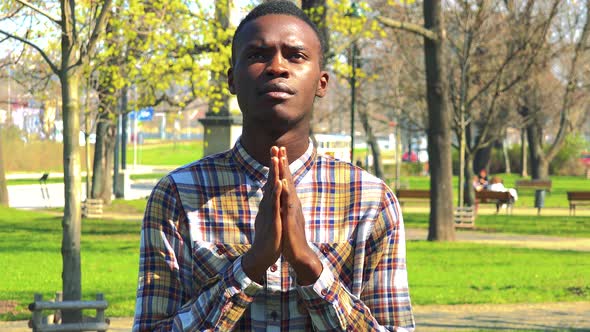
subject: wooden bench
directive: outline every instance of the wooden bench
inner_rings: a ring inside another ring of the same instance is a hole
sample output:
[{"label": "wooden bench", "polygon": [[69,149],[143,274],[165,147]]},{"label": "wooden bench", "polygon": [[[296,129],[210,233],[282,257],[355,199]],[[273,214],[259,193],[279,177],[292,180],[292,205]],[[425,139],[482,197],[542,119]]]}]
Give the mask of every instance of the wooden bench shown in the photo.
[{"label": "wooden bench", "polygon": [[505,204],[507,205],[507,213],[511,214],[513,206],[514,200],[512,196],[509,192],[492,191],[487,190],[475,191],[476,200],[476,204],[480,203],[485,204],[496,204],[496,213],[499,213],[499,210],[502,205]]},{"label": "wooden bench", "polygon": [[101,199],[93,199],[89,198],[82,202],[82,216],[86,218],[102,218],[103,212],[103,200]]},{"label": "wooden bench", "polygon": [[430,190],[410,189],[397,189],[396,195],[401,205],[407,202],[430,202]]},{"label": "wooden bench", "polygon": [[574,215],[575,217],[576,206],[579,205],[590,205],[590,192],[580,191],[574,191],[572,192],[567,192],[567,198],[569,202],[569,211],[570,215]]},{"label": "wooden bench", "polygon": [[518,180],[515,182],[515,186],[517,190],[527,189],[542,190],[546,190],[550,193],[552,186],[552,181],[550,180]]},{"label": "wooden bench", "polygon": [[[401,206],[406,202],[430,202],[430,190],[410,189],[398,189],[396,194]],[[475,228],[475,223],[476,211],[471,207],[465,207],[461,208],[457,207],[455,211],[454,217],[455,227],[462,228]]]}]

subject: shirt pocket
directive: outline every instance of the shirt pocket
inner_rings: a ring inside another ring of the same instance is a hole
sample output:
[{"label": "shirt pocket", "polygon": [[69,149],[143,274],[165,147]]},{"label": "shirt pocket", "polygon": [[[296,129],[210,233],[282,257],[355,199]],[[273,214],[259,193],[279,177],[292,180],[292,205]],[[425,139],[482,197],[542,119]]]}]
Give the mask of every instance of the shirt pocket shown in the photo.
[{"label": "shirt pocket", "polygon": [[352,244],[348,242],[336,243],[312,243],[312,248],[325,266],[329,267],[333,274],[342,282],[348,286],[352,283],[352,278],[354,270],[353,268],[354,256],[354,252]]},{"label": "shirt pocket", "polygon": [[192,256],[193,260],[192,277],[193,275],[193,284],[199,292],[208,288],[221,280],[223,273],[229,268],[235,260],[249,250],[251,244],[227,244],[215,242],[195,242],[193,246]]}]

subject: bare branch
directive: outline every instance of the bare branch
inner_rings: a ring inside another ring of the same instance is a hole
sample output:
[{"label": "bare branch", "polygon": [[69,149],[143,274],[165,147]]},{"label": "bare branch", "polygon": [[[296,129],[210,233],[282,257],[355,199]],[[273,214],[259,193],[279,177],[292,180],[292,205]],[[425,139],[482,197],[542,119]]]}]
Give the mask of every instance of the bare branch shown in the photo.
[{"label": "bare branch", "polygon": [[381,16],[377,16],[376,20],[385,26],[395,29],[398,29],[414,33],[421,36],[429,39],[433,41],[438,41],[438,37],[434,32],[423,27],[417,24],[412,23],[408,22],[404,22],[385,17]]},{"label": "bare branch", "polygon": [[37,7],[27,1],[23,0],[18,0],[16,1],[30,8],[35,11],[44,16],[56,24],[59,25],[61,24],[61,20],[52,16],[52,15],[44,10]]},{"label": "bare branch", "polygon": [[10,38],[15,39],[23,43],[32,47],[40,53],[40,54],[50,67],[55,74],[59,75],[59,70],[58,68],[41,48],[35,44],[27,40],[15,35],[13,35],[3,30],[0,30],[0,33]]}]

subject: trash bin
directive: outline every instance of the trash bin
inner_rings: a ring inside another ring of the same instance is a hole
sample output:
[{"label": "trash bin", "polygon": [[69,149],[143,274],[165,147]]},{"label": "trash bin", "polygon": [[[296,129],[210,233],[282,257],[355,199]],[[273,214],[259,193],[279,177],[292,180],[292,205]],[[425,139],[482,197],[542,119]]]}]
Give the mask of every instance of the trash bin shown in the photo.
[{"label": "trash bin", "polygon": [[535,193],[535,205],[534,205],[538,210],[538,214],[540,214],[541,209],[544,207],[546,190],[536,190]]}]

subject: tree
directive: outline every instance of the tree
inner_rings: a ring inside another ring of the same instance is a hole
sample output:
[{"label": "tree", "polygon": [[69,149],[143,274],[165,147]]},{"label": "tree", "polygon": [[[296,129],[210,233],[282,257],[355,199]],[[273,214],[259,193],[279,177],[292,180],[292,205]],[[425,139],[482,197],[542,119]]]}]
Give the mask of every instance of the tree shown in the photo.
[{"label": "tree", "polygon": [[441,0],[425,0],[423,5],[424,27],[415,24],[393,20],[382,16],[378,17],[379,22],[386,26],[419,34],[424,37],[424,51],[426,74],[426,89],[429,125],[427,129],[431,193],[430,206],[429,228],[428,241],[453,241],[455,237],[453,214],[452,194],[452,170],[450,145],[451,141],[451,115],[448,109],[448,92],[445,80],[446,76],[444,62],[445,32]]},{"label": "tree", "polygon": [[[562,73],[562,77],[556,76],[562,83],[559,89],[560,101],[556,107],[552,109],[557,118],[543,111],[544,105],[539,104],[539,99],[532,98],[542,90],[542,83],[539,79],[547,75],[539,75],[536,80],[531,80],[528,86],[532,89],[521,96],[519,109],[521,114],[525,118],[527,135],[531,160],[531,175],[533,179],[546,179],[549,175],[549,164],[555,157],[565,142],[566,136],[576,128],[575,124],[582,125],[584,117],[588,112],[583,103],[579,103],[587,93],[589,85],[588,81],[589,71],[583,64],[588,63],[590,35],[590,0],[586,0],[583,11],[579,10],[580,3],[573,4],[574,7],[564,6],[558,25],[555,29],[556,34],[566,43],[566,47],[559,60],[548,64],[558,68],[558,72]],[[551,121],[555,121],[558,125],[551,142],[545,147],[544,127]],[[538,201],[544,193],[537,191],[535,206],[540,205]],[[577,13],[577,16],[570,20],[568,18],[571,13]],[[574,22],[572,27],[569,22]]]},{"label": "tree", "polygon": [[8,206],[9,200],[7,185],[5,174],[4,162],[3,145],[3,140],[4,140],[2,136],[3,132],[2,129],[2,125],[0,125],[0,206]]},{"label": "tree", "polygon": [[[65,204],[62,224],[63,230],[62,248],[63,268],[62,278],[64,300],[81,300],[81,268],[80,251],[81,217],[80,203],[81,189],[80,158],[77,148],[80,128],[80,111],[78,87],[80,82],[80,72],[93,56],[108,18],[112,1],[93,2],[79,6],[74,1],[46,2],[29,2],[22,0],[17,0],[18,5],[5,5],[9,17],[19,18],[20,13],[30,16],[30,19],[49,24],[57,29],[46,34],[47,39],[53,37],[52,43],[57,44],[59,39],[60,50],[59,59],[51,59],[48,52],[43,49],[39,39],[35,39],[30,30],[23,33],[18,31],[10,32],[0,28],[0,34],[23,43],[36,50],[44,59],[59,78],[61,85],[64,142],[63,156]],[[63,323],[82,321],[82,310],[68,310],[63,313]],[[80,17],[87,18],[87,22],[79,22]],[[53,13],[59,11],[59,17]],[[40,36],[42,32],[36,31]]]},{"label": "tree", "polygon": [[452,19],[449,25],[450,57],[448,61],[451,75],[449,75],[450,99],[454,114],[454,128],[458,143],[460,164],[458,205],[466,204],[472,205],[474,201],[474,189],[464,181],[473,177],[473,171],[487,167],[492,145],[505,135],[506,123],[516,123],[515,113],[505,106],[507,102],[506,94],[526,77],[542,46],[552,20],[555,16],[558,0],[552,2],[546,7],[533,0],[517,5],[512,1],[507,1],[503,4],[486,1],[462,1],[450,5],[448,11]]}]

